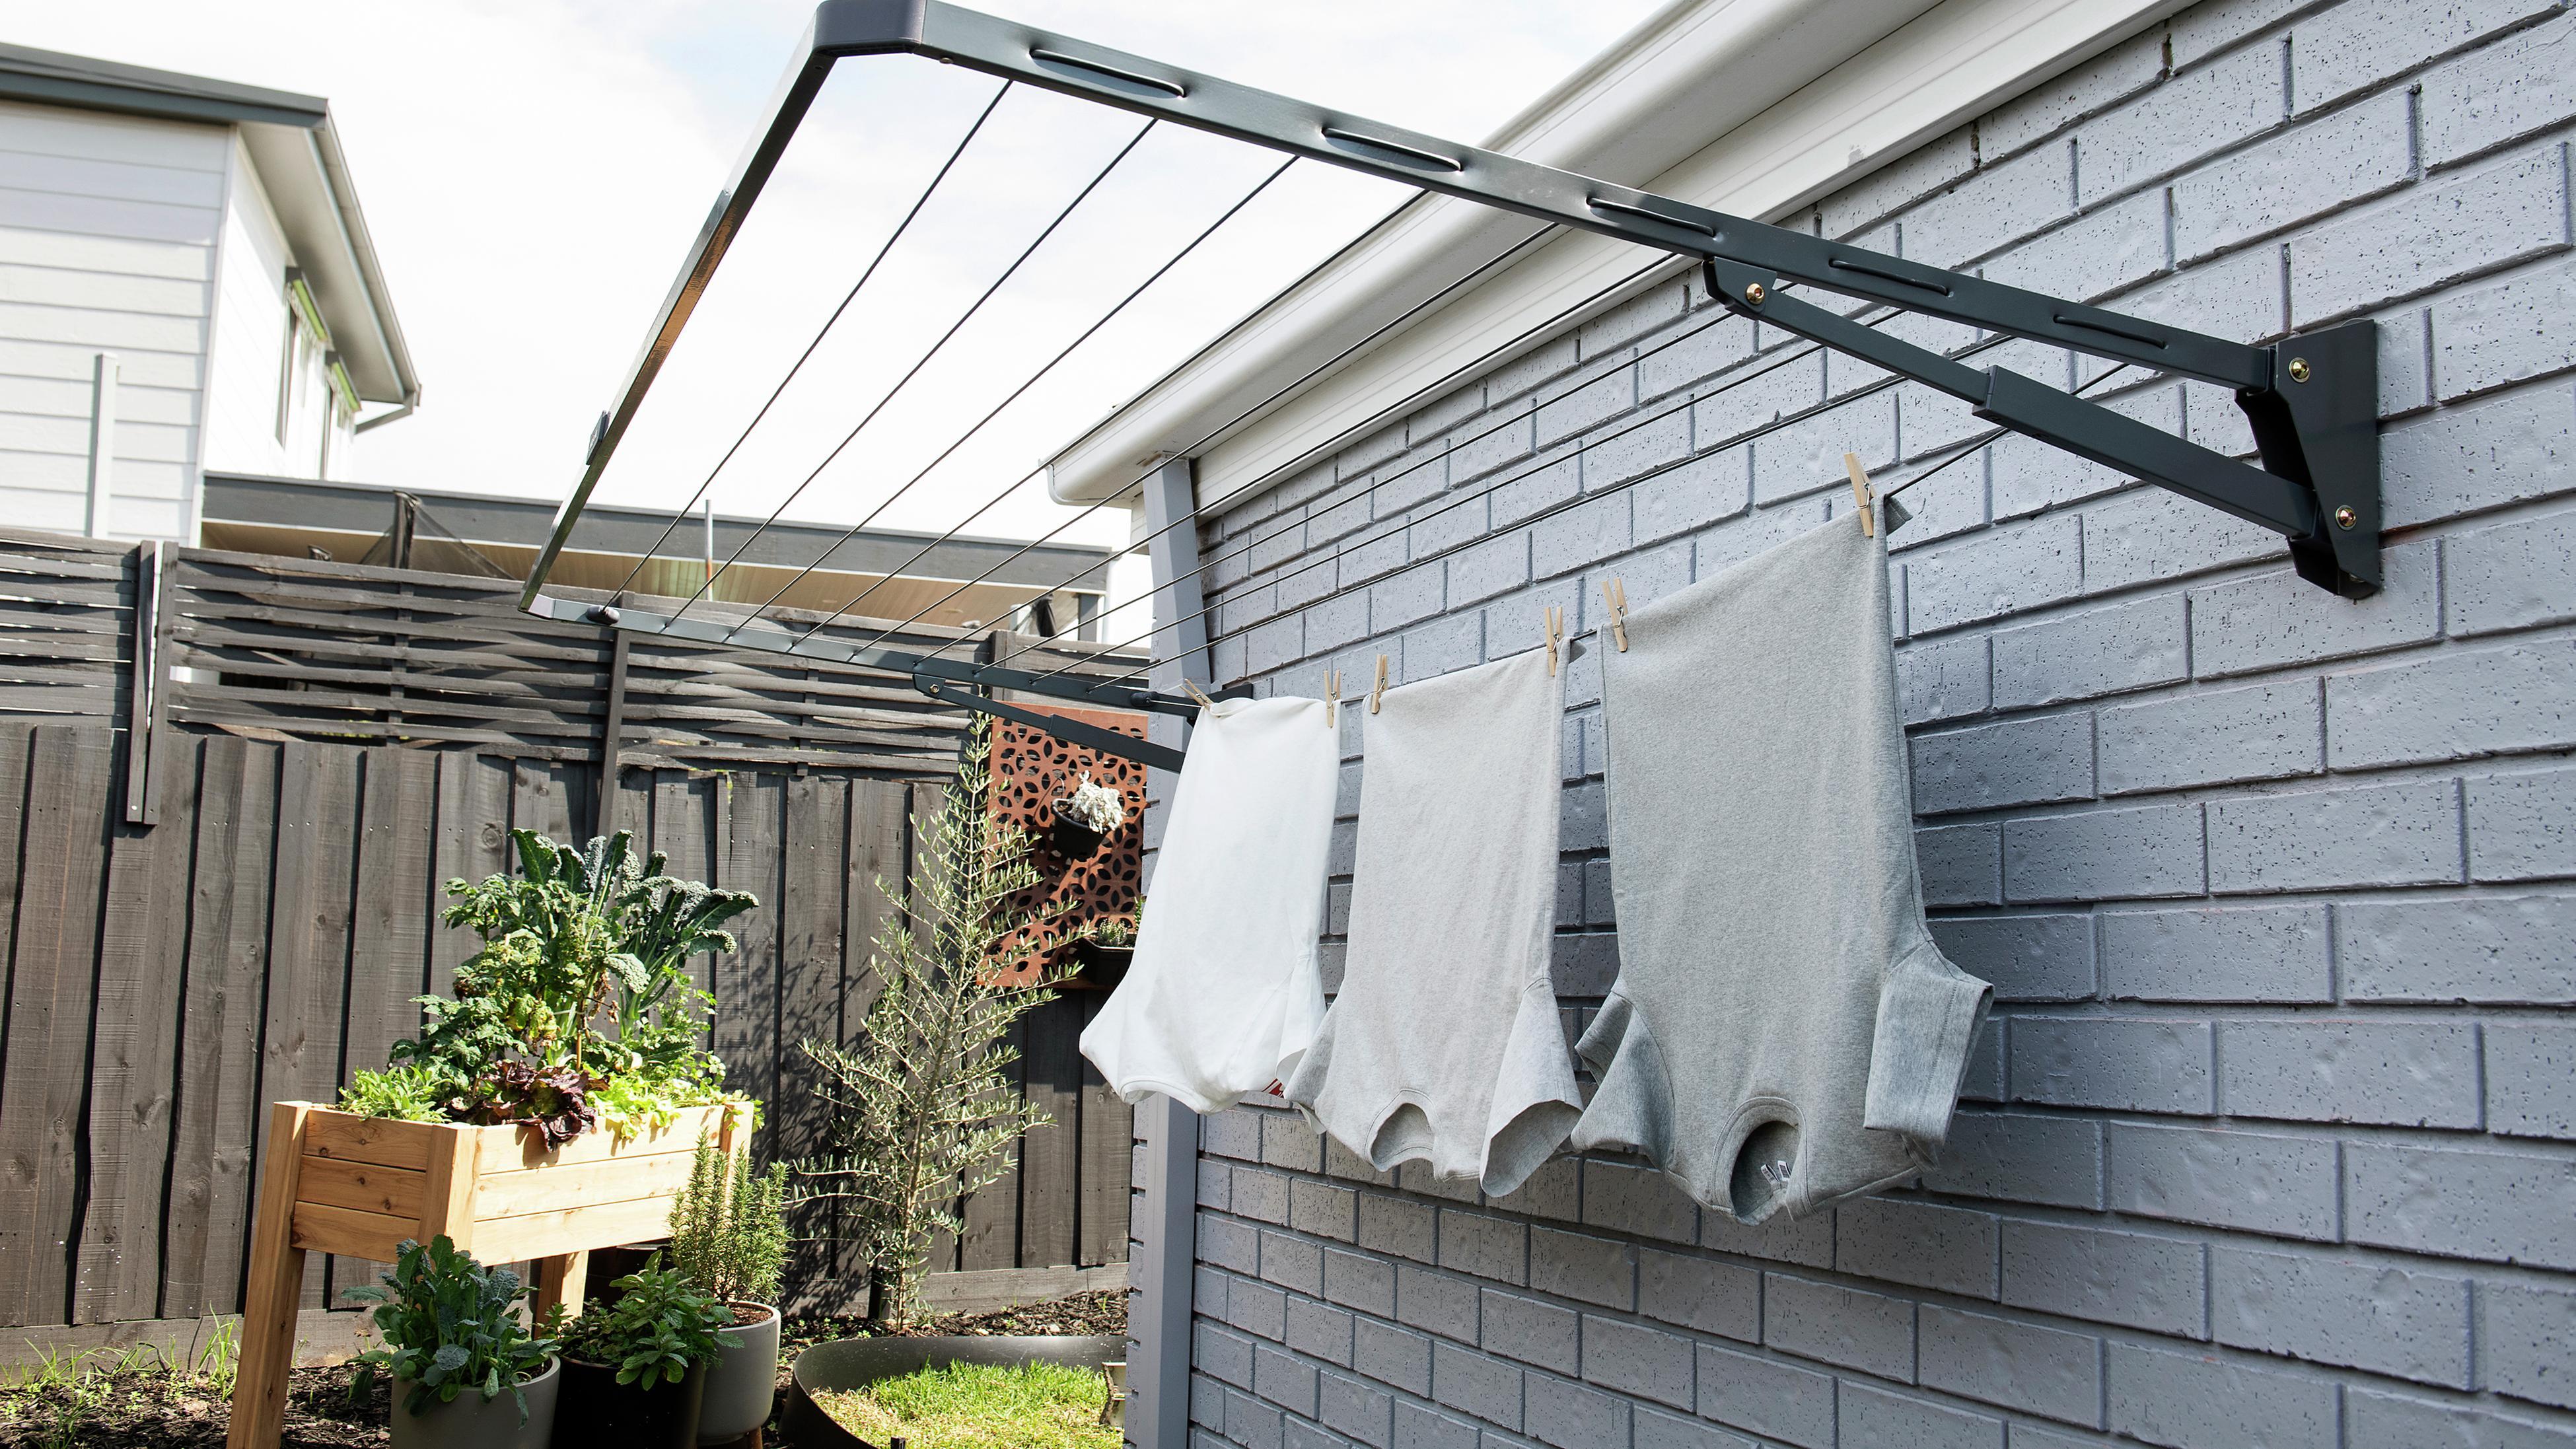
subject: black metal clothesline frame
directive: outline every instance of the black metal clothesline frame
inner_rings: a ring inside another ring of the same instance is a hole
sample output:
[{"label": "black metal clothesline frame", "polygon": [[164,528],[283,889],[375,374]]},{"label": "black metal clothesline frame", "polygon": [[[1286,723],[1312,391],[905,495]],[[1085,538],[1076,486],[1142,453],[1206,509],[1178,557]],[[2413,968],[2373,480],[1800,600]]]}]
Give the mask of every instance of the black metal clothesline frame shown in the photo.
[{"label": "black metal clothesline frame", "polygon": [[[596,424],[580,478],[531,570],[520,603],[531,614],[835,660],[907,675],[926,694],[1165,769],[1179,768],[1180,752],[978,694],[996,688],[1189,718],[1197,702],[1127,683],[884,648],[893,628],[855,646],[758,618],[729,623],[641,609],[621,594],[606,605],[546,593],[547,578],[653,381],[835,63],[848,57],[911,54],[1104,105],[1694,260],[1723,306],[1969,403],[1976,416],[2283,534],[2299,576],[2348,599],[2367,598],[2381,586],[2376,324],[2365,319],[2292,335],[2267,347],[2238,343],[1936,268],[1352,116],[933,0],[823,0],[758,135],[712,207],[615,403]],[[1894,312],[1866,322],[1784,292],[1784,279],[1898,309],[2230,388],[2252,427],[2261,466],[2233,459],[2002,367],[1980,368],[1877,330]]]}]

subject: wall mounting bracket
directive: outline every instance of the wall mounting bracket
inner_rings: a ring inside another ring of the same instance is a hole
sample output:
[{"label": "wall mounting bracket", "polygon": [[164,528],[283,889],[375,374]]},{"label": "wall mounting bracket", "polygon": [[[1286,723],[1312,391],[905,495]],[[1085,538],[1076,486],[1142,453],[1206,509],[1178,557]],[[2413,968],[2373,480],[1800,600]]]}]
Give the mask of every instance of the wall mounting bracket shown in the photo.
[{"label": "wall mounting bracket", "polygon": [[[1279,96],[935,0],[822,0],[769,110],[769,118],[716,199],[613,404],[591,437],[581,478],[563,504],[522,590],[522,608],[556,617],[590,617],[595,605],[545,594],[548,577],[643,399],[833,66],[846,57],[911,54],[1698,261],[1725,305],[1968,402],[1979,417],[2281,533],[2300,576],[2346,598],[2368,597],[2382,586],[2375,324],[2358,320],[2253,346],[1912,262]],[[1780,290],[1782,280],[2226,387],[2250,420],[2259,461],[2233,459],[2007,369],[1970,367]],[[617,625],[793,653],[821,653],[912,676],[930,694],[982,709],[975,687],[1000,686],[1074,698],[1151,692],[1027,675],[1017,682],[951,675],[951,668],[1011,673],[883,648],[858,650],[781,629],[717,625],[630,608],[609,610]],[[1125,705],[1184,714],[1190,701],[1154,695]]]}]

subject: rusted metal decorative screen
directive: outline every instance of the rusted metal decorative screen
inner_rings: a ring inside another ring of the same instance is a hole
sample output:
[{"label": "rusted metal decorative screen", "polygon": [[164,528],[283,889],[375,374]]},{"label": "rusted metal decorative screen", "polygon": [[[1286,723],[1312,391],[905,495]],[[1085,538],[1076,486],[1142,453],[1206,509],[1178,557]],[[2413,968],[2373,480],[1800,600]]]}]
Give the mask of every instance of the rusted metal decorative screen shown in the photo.
[{"label": "rusted metal decorative screen", "polygon": [[[1024,928],[998,956],[997,979],[1023,985],[1073,965],[1070,942],[1097,922],[1134,918],[1140,895],[1145,772],[1142,765],[1068,743],[1026,725],[997,719],[993,732],[991,801],[995,821],[1013,823],[1028,834],[1039,880],[1012,900],[1008,909],[1044,916],[1066,901],[1070,907]],[[1127,810],[1127,821],[1086,852],[1084,840],[1063,838],[1054,828],[1054,802],[1069,795],[1085,777],[1119,792]],[[1143,715],[1031,705],[1035,708],[1142,738]]]}]

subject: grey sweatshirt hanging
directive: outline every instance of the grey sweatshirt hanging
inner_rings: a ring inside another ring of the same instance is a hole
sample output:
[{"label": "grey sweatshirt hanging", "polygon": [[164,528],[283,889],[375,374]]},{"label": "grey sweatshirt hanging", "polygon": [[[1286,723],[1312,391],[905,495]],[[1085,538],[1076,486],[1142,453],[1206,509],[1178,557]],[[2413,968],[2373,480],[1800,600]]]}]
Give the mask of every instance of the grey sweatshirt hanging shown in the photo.
[{"label": "grey sweatshirt hanging", "polygon": [[1476,1180],[1489,1195],[1509,1194],[1557,1150],[1581,1109],[1550,976],[1560,805],[1563,690],[1542,649],[1385,693],[1380,713],[1364,714],[1365,761],[1344,980],[1318,1034],[1288,1085],[1288,1096],[1315,1124],[1381,1170],[1422,1158],[1437,1177]]},{"label": "grey sweatshirt hanging", "polygon": [[1602,649],[1609,829],[1621,975],[1578,1049],[1601,1083],[1572,1137],[1574,1147],[1631,1147],[1647,1155],[1697,1201],[1751,1223],[1783,1210],[1792,1216],[1914,1176],[1940,1149],[1990,989],[1943,958],[1925,926],[1913,836],[1906,747],[1897,716],[1885,547],[1849,514],[1627,617],[1628,650]]}]

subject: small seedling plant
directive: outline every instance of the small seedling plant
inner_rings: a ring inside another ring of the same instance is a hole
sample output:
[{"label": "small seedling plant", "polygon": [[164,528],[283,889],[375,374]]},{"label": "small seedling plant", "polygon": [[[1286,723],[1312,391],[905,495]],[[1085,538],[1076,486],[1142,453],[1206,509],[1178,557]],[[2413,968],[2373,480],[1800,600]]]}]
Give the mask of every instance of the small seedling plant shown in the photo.
[{"label": "small seedling plant", "polygon": [[427,1244],[405,1240],[381,1286],[346,1289],[346,1299],[378,1304],[371,1317],[385,1344],[357,1357],[353,1396],[370,1394],[379,1371],[413,1386],[402,1407],[415,1417],[472,1389],[487,1403],[507,1391],[516,1402],[522,1424],[529,1414],[522,1382],[542,1373],[559,1346],[553,1335],[558,1318],[550,1315],[532,1331],[514,1311],[530,1290],[507,1268],[484,1268],[442,1234]]},{"label": "small seedling plant", "polygon": [[594,1307],[570,1325],[563,1351],[587,1363],[614,1366],[616,1383],[650,1390],[660,1383],[679,1383],[693,1366],[715,1360],[721,1348],[740,1346],[740,1339],[721,1331],[732,1323],[732,1311],[681,1271],[663,1268],[657,1252],[642,1270],[613,1282],[622,1294],[612,1307]]}]

